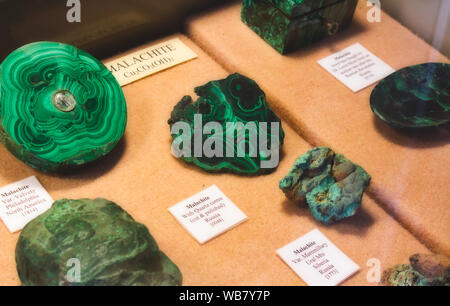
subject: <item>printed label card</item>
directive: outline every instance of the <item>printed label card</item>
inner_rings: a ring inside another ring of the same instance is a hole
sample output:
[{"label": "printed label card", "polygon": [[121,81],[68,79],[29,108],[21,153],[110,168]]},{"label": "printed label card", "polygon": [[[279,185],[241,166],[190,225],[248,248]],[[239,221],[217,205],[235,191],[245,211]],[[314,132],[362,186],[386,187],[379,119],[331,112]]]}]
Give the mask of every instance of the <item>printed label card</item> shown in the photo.
[{"label": "printed label card", "polygon": [[216,186],[214,185],[183,201],[169,208],[170,212],[193,237],[201,244],[202,244],[247,220],[247,216]]}]

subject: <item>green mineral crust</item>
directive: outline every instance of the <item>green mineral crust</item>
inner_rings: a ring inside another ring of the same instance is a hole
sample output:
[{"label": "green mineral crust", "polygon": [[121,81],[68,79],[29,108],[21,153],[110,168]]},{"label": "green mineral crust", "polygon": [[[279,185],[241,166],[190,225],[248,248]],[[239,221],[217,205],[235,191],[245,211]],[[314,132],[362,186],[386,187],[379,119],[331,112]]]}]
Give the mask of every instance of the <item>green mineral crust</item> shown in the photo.
[{"label": "green mineral crust", "polygon": [[348,160],[342,154],[337,154],[328,147],[319,147],[311,150],[296,160],[293,167],[286,177],[280,181],[279,186],[289,199],[295,202],[302,203],[307,202],[314,217],[319,221],[325,224],[331,224],[340,220],[354,215],[361,204],[363,193],[370,183],[371,177],[364,169]]},{"label": "green mineral crust", "polygon": [[413,128],[436,127],[450,122],[450,65],[445,63],[427,63],[423,64],[407,67],[392,74],[380,82],[374,89],[371,95],[370,102],[372,110],[377,117],[386,123],[392,126],[402,128]]},{"label": "green mineral crust", "polygon": [[387,270],[383,273],[382,284],[388,286],[450,286],[450,257],[448,256],[436,254],[432,255],[416,254],[410,257],[410,264],[402,264],[396,265],[392,268]]},{"label": "green mineral crust", "polygon": [[[182,277],[178,268],[170,259],[159,250],[157,244],[145,226],[137,222],[119,206],[112,202],[102,199],[91,200],[87,199],[73,200],[64,199],[55,202],[49,210],[27,224],[20,235],[16,248],[16,261],[18,273],[23,285],[42,285],[46,286],[73,285],[181,285]],[[79,271],[75,270],[74,262],[79,262]]]},{"label": "green mineral crust", "polygon": [[[284,134],[280,120],[270,109],[263,92],[253,80],[236,73],[229,76],[226,79],[211,81],[205,85],[194,89],[199,98],[195,103],[190,96],[185,96],[174,108],[168,121],[171,128],[177,123],[184,122],[189,125],[190,133],[172,133],[174,143],[184,142],[189,144],[188,153],[180,157],[185,161],[191,163],[209,172],[230,172],[240,174],[263,174],[273,172],[278,165],[278,156],[276,165],[264,167],[263,162],[272,159],[274,154],[279,156],[284,139]],[[217,154],[209,157],[203,152],[196,154],[195,134],[200,132],[200,148],[209,142],[214,141],[222,146],[222,154]],[[212,133],[208,134],[202,132],[210,124],[216,125]],[[195,118],[201,115],[202,123],[199,127],[195,127]],[[245,129],[246,125],[254,128]]]},{"label": "green mineral crust", "polygon": [[119,85],[114,77],[102,63],[87,53],[72,46],[54,42],[36,42],[24,46],[12,52],[0,65],[0,140],[12,154],[30,166],[46,172],[51,172],[73,168],[93,161],[109,153],[123,136],[126,127],[127,113],[125,98]]},{"label": "green mineral crust", "polygon": [[242,8],[241,17],[242,21],[280,53],[285,54],[309,45],[314,42],[334,34],[347,28],[351,23],[358,0],[248,0],[244,0]]}]

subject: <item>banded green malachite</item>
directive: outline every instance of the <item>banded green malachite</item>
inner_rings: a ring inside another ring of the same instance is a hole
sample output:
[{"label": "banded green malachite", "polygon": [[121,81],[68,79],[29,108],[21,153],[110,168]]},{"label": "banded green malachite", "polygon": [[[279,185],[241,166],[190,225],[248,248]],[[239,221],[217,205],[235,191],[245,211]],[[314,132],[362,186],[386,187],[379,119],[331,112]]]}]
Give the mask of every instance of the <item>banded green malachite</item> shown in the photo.
[{"label": "banded green malachite", "polygon": [[371,95],[370,102],[372,110],[377,117],[386,123],[394,127],[405,128],[417,128],[436,127],[450,122],[450,65],[445,63],[428,63],[424,64],[411,66],[402,69],[390,75],[381,81],[374,89]]},{"label": "banded green malachite", "polygon": [[114,77],[102,63],[89,54],[70,45],[54,42],[36,42],[24,46],[10,53],[0,65],[0,140],[12,154],[30,166],[46,172],[53,172],[73,168],[93,161],[109,153],[123,136],[127,120],[127,112],[125,99],[122,90]]},{"label": "banded green malachite", "polygon": [[307,46],[317,41],[337,33],[345,29],[351,24],[358,0],[244,0],[242,8],[241,17],[242,21],[252,29],[257,34],[281,54],[286,54]]},{"label": "banded green malachite", "polygon": [[309,151],[297,159],[289,173],[279,182],[279,188],[284,192],[288,199],[301,204],[307,202],[315,219],[325,224],[331,224],[343,219],[353,216],[361,205],[363,193],[370,183],[371,177],[362,167],[353,163],[342,155],[336,153],[328,147],[318,147]]},{"label": "banded green malachite", "polygon": [[[199,97],[195,104],[190,96],[185,96],[174,108],[168,123],[172,129],[178,123],[186,123],[190,130],[189,134],[178,132],[172,133],[173,143],[185,143],[190,146],[187,150],[188,155],[179,156],[186,162],[193,163],[204,170],[211,172],[230,172],[238,174],[265,174],[273,172],[277,168],[284,137],[284,132],[282,128],[280,119],[272,112],[266,100],[265,94],[253,80],[239,74],[235,73],[222,80],[211,81],[205,85],[193,89]],[[209,156],[202,150],[203,146],[215,141],[221,148],[222,155]],[[204,132],[207,126],[212,124],[218,124],[218,128],[208,134]],[[201,117],[201,125],[197,127],[195,117]],[[196,134],[199,140],[199,147],[195,143]],[[243,127],[254,126],[250,130]],[[196,150],[200,150],[200,155],[196,154]]]},{"label": "banded green malachite", "polygon": [[50,209],[27,224],[21,233],[17,243],[15,253],[17,269],[22,285],[35,286],[81,285],[94,286],[108,285],[113,286],[119,285],[124,286],[134,285],[151,286],[159,286],[182,285],[182,276],[180,270],[164,253],[160,251],[156,242],[144,225],[134,221],[132,217],[119,206],[113,202],[103,199],[83,199],[75,200],[63,199],[55,202]]}]

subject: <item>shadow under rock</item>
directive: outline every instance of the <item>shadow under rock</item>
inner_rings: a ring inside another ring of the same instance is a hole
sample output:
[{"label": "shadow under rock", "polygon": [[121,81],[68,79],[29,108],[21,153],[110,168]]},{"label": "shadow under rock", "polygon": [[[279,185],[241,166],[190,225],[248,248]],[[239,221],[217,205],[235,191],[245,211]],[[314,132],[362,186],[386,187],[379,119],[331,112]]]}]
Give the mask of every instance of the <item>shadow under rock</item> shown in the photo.
[{"label": "shadow under rock", "polygon": [[375,116],[373,118],[373,124],[377,132],[382,136],[388,140],[399,145],[412,148],[425,148],[438,147],[450,144],[450,124],[447,124],[441,127],[433,127],[421,129],[401,129],[392,127]]},{"label": "shadow under rock", "polygon": [[310,45],[296,51],[283,56],[290,58],[294,58],[306,56],[310,54],[315,53],[317,49],[326,47],[330,48],[330,52],[335,53],[343,50],[335,48],[336,44],[341,41],[345,41],[352,38],[353,36],[357,35],[366,31],[366,27],[362,24],[355,20],[354,20],[349,28],[343,31],[336,34],[337,35],[327,37]]},{"label": "shadow under rock", "polygon": [[333,229],[341,233],[346,234],[351,234],[362,235],[366,232],[368,228],[374,224],[374,220],[372,216],[366,211],[364,207],[359,208],[354,216],[344,219],[336,223],[327,226],[320,222],[315,219],[310,210],[307,204],[298,204],[291,201],[286,198],[282,203],[283,211],[290,215],[307,216],[313,222],[314,222],[317,227],[324,226],[330,229]]}]

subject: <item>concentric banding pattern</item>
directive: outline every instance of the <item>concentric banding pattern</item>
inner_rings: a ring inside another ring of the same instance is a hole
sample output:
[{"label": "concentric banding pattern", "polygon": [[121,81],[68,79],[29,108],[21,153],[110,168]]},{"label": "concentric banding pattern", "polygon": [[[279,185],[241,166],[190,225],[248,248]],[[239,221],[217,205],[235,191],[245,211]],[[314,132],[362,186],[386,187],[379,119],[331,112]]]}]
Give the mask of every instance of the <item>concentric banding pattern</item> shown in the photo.
[{"label": "concentric banding pattern", "polygon": [[[182,157],[185,161],[193,163],[206,171],[215,172],[232,172],[242,174],[259,174],[273,172],[276,168],[261,168],[262,161],[268,160],[270,153],[265,151],[265,148],[279,154],[284,138],[284,134],[280,120],[271,110],[266,101],[265,94],[253,80],[236,73],[222,80],[213,81],[194,89],[199,98],[194,104],[190,96],[185,96],[175,107],[169,120],[171,126],[178,122],[187,122],[191,129],[191,135],[177,134],[172,135],[176,144],[185,143],[191,143],[191,152],[190,157]],[[209,157],[204,155],[200,157],[195,157],[194,138],[194,117],[197,113],[202,115],[202,128],[212,122],[220,124],[222,132],[216,131],[208,135],[202,135],[202,144],[215,138],[222,142],[223,150],[223,157]],[[253,127],[256,133],[247,132],[239,134],[238,130]],[[272,143],[277,143],[277,148],[271,148],[272,140],[279,140]],[[278,129],[272,129],[272,123],[278,123]],[[227,156],[227,152],[232,152],[233,157]]]},{"label": "concentric banding pattern", "polygon": [[[126,103],[122,90],[114,77],[102,63],[87,53],[72,46],[54,42],[36,42],[22,47],[14,51],[1,63],[0,71],[0,139],[15,156],[31,166],[44,171],[55,171],[81,165],[95,160],[111,151],[124,134],[127,119]],[[52,100],[58,91],[69,92],[77,102],[72,111],[62,111],[56,108]]]}]

